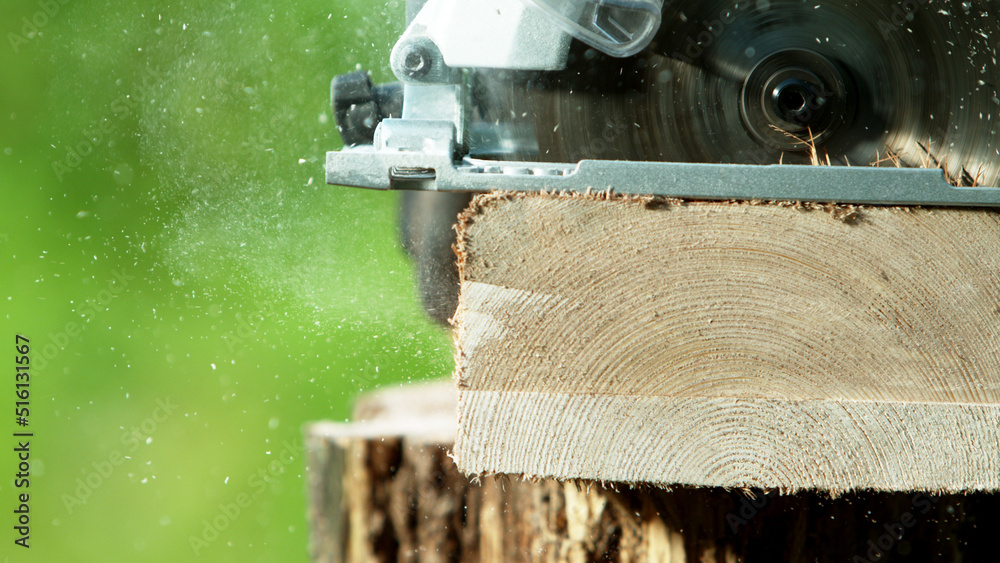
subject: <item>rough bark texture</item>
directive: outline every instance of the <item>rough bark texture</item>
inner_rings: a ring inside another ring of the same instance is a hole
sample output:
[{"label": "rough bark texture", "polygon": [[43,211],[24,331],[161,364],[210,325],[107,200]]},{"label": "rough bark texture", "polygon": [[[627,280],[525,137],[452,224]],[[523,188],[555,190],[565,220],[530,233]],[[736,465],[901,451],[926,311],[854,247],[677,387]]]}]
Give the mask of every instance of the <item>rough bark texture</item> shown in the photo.
[{"label": "rough bark texture", "polygon": [[454,425],[455,392],[445,386],[405,388],[370,397],[358,410],[370,418],[350,424],[317,424],[307,428],[313,560],[320,562],[429,561],[530,561],[581,562],[587,561],[752,562],[995,561],[994,535],[1000,520],[1000,497],[983,493],[937,496],[897,493],[852,493],[836,498],[814,493],[784,494],[681,486],[672,490],[622,485],[609,488],[594,482],[545,480],[527,481],[492,475],[470,483],[448,455],[447,423]]},{"label": "rough bark texture", "polygon": [[854,490],[955,492],[1000,489],[1000,252],[1000,214],[986,210],[668,202],[654,199],[523,195],[483,196],[466,215],[460,232],[461,302],[457,315],[459,418],[456,458],[463,471],[656,484],[818,490],[839,494]]}]

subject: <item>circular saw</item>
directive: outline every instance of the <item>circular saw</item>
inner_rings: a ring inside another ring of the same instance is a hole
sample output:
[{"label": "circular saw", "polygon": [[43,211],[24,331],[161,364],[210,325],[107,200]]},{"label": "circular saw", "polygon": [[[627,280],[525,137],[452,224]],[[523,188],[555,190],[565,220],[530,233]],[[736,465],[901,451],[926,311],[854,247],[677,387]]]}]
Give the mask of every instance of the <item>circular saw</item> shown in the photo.
[{"label": "circular saw", "polygon": [[[327,153],[328,184],[409,191],[403,207],[403,240],[424,271],[441,272],[439,256],[450,256],[450,238],[430,235],[446,231],[468,193],[494,190],[608,192],[690,199],[798,201],[864,204],[1000,207],[1000,65],[1000,0],[587,0],[407,0],[408,24],[388,59],[398,83],[374,87],[365,72],[335,78],[332,103],[345,148]],[[443,319],[450,313],[455,289],[451,275],[422,283],[425,302]]]},{"label": "circular saw", "polygon": [[[327,180],[331,184],[440,191],[531,190],[600,190],[703,199],[758,199],[900,204],[993,206],[1000,202],[1000,151],[997,46],[1000,42],[1000,2],[905,0],[704,0],[663,4],[658,0],[428,0],[409,2],[410,23],[392,51],[389,62],[401,85],[390,90],[400,99],[379,101],[379,90],[368,89],[371,100],[358,98],[357,80],[334,81],[334,107],[348,148],[327,154]],[[376,109],[398,104],[397,116]]]}]

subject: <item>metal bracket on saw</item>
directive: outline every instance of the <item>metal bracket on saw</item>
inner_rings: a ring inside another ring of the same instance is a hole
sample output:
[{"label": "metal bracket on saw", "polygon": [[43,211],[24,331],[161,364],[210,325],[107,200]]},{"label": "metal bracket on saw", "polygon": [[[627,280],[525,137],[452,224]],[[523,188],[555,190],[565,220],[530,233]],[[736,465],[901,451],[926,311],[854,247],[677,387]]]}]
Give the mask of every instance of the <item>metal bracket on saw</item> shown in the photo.
[{"label": "metal bracket on saw", "polygon": [[686,199],[799,201],[897,205],[1000,207],[1000,188],[959,188],[948,184],[941,169],[782,165],[753,165],[585,160],[575,163],[506,162],[466,158],[456,166],[448,152],[452,148],[446,144],[433,154],[410,152],[382,152],[368,146],[327,153],[326,173],[329,184],[378,189],[412,189],[445,192],[533,191],[599,192],[608,190],[620,194],[647,195]]}]

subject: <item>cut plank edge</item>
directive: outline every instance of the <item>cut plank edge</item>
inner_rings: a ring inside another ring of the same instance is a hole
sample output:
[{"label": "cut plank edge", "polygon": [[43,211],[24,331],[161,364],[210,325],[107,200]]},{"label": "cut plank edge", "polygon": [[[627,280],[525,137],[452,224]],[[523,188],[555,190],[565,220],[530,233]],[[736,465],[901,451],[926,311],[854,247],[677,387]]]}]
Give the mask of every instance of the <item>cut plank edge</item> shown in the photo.
[{"label": "cut plank edge", "polygon": [[[581,478],[605,482],[777,489],[787,493],[822,489],[835,496],[857,490],[962,492],[999,489],[1000,480],[1000,406],[940,404],[931,407],[904,403],[844,402],[821,400],[797,401],[742,398],[587,396],[549,393],[466,391],[460,393],[460,430],[454,453],[459,468],[469,474],[511,473],[561,479]],[[530,412],[547,421],[542,438],[535,434],[535,423],[516,414]],[[604,466],[590,462],[587,456],[603,451]],[[926,417],[928,407],[935,409],[936,418]],[[599,437],[597,428],[615,429]],[[706,452],[727,452],[717,457],[706,456]],[[979,450],[961,446],[979,442]],[[900,427],[908,432],[894,434]]]}]

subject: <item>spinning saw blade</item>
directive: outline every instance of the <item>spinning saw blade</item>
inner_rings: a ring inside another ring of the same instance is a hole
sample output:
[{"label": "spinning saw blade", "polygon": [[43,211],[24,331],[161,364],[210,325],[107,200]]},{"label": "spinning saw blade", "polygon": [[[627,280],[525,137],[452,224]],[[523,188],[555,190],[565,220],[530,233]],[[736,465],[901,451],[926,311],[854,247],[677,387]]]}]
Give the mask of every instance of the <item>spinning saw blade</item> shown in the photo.
[{"label": "spinning saw blade", "polygon": [[613,58],[581,44],[573,44],[565,70],[533,74],[521,80],[491,80],[481,95],[482,106],[505,108],[510,116],[532,119],[538,149],[514,151],[508,156],[553,162],[575,162],[585,159],[751,164],[808,163],[813,154],[836,165],[866,165],[882,160],[882,166],[943,167],[953,184],[1000,186],[1000,67],[997,62],[1000,39],[1000,3],[991,1],[897,2],[886,0],[757,0],[751,1],[703,0],[665,5],[662,26],[647,50],[627,59]]}]

